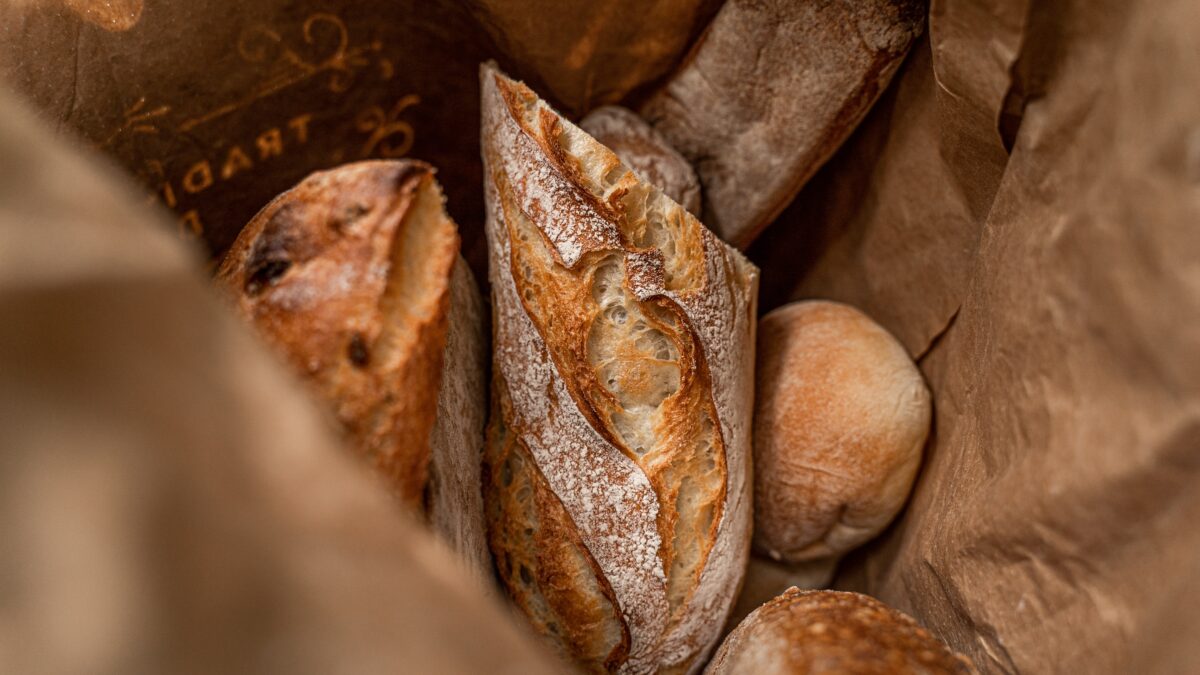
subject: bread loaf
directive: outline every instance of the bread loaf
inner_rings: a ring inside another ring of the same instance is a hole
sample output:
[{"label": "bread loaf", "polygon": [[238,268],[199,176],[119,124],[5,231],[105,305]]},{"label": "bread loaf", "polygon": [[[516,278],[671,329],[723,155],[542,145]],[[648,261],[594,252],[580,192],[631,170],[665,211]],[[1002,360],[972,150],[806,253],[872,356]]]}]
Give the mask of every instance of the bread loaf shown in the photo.
[{"label": "bread loaf", "polygon": [[822,673],[844,675],[888,675],[902,673],[930,675],[976,673],[975,668],[967,658],[955,652],[920,626],[910,617],[868,596],[855,593],[828,591],[802,591],[792,588],[753,612],[726,638],[706,671],[706,675],[731,675],[745,673],[765,675],[800,675]]},{"label": "bread loaf", "polygon": [[[218,270],[217,278],[233,298],[236,307],[332,408],[354,445],[383,473],[399,498],[412,509],[428,511],[447,539],[482,573],[486,558],[481,496],[477,496],[483,411],[481,307],[466,266],[458,256],[459,240],[454,222],[443,212],[443,198],[429,165],[414,161],[368,161],[314,174],[266,206],[243,230]],[[433,449],[434,489],[425,505]],[[450,413],[434,426],[439,408]]]},{"label": "bread loaf", "polygon": [[695,167],[704,190],[704,219],[724,240],[744,248],[789,203],[801,187],[850,134],[885,87],[924,24],[925,0],[864,0],[857,2],[796,2],[792,0],[727,0],[685,63],[640,111]]},{"label": "bread loaf", "polygon": [[830,301],[796,302],[768,313],[760,322],[759,332],[754,447],[756,468],[755,489],[755,548],[777,560],[800,561],[840,555],[874,536],[888,524],[906,501],[918,468],[930,423],[931,407],[928,389],[905,349],[885,330],[853,307]]},{"label": "bread loaf", "polygon": [[494,322],[493,402],[486,449],[485,493],[491,546],[503,584],[534,626],[560,653],[588,671],[696,672],[717,637],[736,594],[747,558],[750,520],[750,423],[757,270],[683,209],[622,165],[614,154],[546,106],[533,92],[487,65],[482,68],[483,151]]},{"label": "bread loaf", "polygon": [[643,119],[631,110],[618,106],[605,106],[592,111],[580,121],[580,128],[614,153],[621,162],[641,178],[658,188],[696,217],[701,218],[701,202],[699,180],[691,164]]},{"label": "bread loaf", "polygon": [[641,0],[520,0],[466,0],[461,3],[493,39],[496,51],[523,76],[544,87],[543,92],[571,114],[580,114],[599,105],[617,102],[636,90],[667,75],[711,17],[721,0],[658,0],[650,4]]}]

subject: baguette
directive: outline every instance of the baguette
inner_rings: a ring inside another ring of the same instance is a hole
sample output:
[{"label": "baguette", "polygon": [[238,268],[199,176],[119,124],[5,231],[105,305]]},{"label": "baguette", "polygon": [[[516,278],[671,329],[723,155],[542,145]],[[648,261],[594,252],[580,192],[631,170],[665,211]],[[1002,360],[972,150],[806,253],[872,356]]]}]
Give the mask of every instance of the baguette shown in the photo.
[{"label": "baguette", "polygon": [[731,675],[743,673],[798,675],[822,673],[853,675],[880,675],[896,673],[919,673],[929,675],[967,675],[978,673],[969,659],[957,653],[917,624],[912,618],[871,597],[856,593],[829,591],[803,591],[791,588],[753,612],[727,637],[706,670],[706,675]]},{"label": "baguette", "polygon": [[465,263],[460,259],[457,229],[443,210],[443,198],[429,165],[415,161],[366,161],[314,174],[270,203],[244,228],[217,271],[217,281],[229,292],[236,308],[332,408],[354,446],[378,468],[399,500],[415,511],[428,513],[441,533],[481,577],[487,566],[481,495],[476,497],[484,410],[482,311]]},{"label": "baguette", "polygon": [[751,493],[749,444],[757,270],[660,191],[640,180],[610,151],[550,109],[533,92],[486,64],[481,70],[484,158],[494,325],[493,401],[486,448],[485,489],[490,542],[503,585],[534,626],[560,654],[588,671],[696,672],[714,643],[736,595],[748,556]]},{"label": "baguette", "polygon": [[860,2],[795,2],[791,0],[727,0],[683,66],[646,102],[639,112],[696,168],[704,193],[704,220],[725,240],[743,249],[788,204],[803,185],[846,139],[886,86],[924,24],[925,0],[864,0]]}]

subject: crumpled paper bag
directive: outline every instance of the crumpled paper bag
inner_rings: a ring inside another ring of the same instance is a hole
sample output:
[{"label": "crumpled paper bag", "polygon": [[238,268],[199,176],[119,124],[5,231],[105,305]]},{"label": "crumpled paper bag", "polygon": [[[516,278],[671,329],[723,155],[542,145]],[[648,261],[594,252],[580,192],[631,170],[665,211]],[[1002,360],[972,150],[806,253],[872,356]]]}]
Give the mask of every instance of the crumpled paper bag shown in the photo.
[{"label": "crumpled paper bag", "polygon": [[[882,538],[843,561],[836,585],[869,592],[912,614],[988,672],[1189,672],[1200,655],[1190,638],[1200,630],[1200,499],[1193,488],[1200,472],[1200,290],[1198,212],[1200,208],[1200,8],[1184,0],[1156,2],[984,0],[965,4],[933,0],[927,33],[861,127],[749,251],[763,269],[763,312],[790,299],[824,297],[855,304],[891,330],[918,360],[935,396],[935,427],[911,504]],[[302,161],[287,168],[196,199],[194,203],[226,211],[223,232],[231,239],[253,210],[312,166]],[[35,63],[33,73],[46,73],[38,102],[45,116],[88,135],[94,109],[87,79],[66,89],[72,70]],[[478,251],[478,168],[474,140],[418,147],[426,127],[415,121],[414,153],[463,165],[464,196],[451,195],[451,208]],[[105,108],[140,116],[158,108],[132,108],[145,91],[124,89],[145,69],[172,72],[165,56],[143,63],[139,45],[118,54],[96,85],[115,89],[127,105]],[[43,17],[17,33],[83,45],[85,55],[109,54],[101,28]],[[476,134],[473,72],[461,80],[447,70],[438,109],[472,118],[457,127],[469,140]],[[166,135],[161,157],[176,157],[183,172],[222,137]],[[367,83],[354,100],[388,109],[395,87]],[[336,108],[323,120],[353,139],[353,107]],[[263,109],[312,96],[328,83],[320,78],[311,87],[264,100]],[[453,43],[467,61],[492,48],[460,32]],[[282,12],[279,34],[294,45],[305,16]],[[413,14],[374,16],[384,30],[408,30]],[[231,60],[235,88],[266,72]],[[154,34],[154,10],[146,8],[140,24],[151,44],[174,45]],[[193,44],[227,41],[201,30],[177,52],[194,58]],[[259,3],[248,17],[261,20],[284,5]],[[110,152],[135,172],[129,159],[156,156]]]},{"label": "crumpled paper bag", "polygon": [[111,179],[113,169],[66,150],[0,91],[0,458],[0,673],[311,673],[556,672],[505,609],[392,501],[384,487],[340,443],[302,390],[215,298],[201,269],[201,254],[170,234],[160,214],[138,207],[130,187]]},{"label": "crumpled paper bag", "polygon": [[[900,337],[919,362],[935,396],[934,432],[910,507],[882,538],[843,562],[837,586],[871,593],[913,615],[988,672],[1191,673],[1200,655],[1192,637],[1200,630],[1200,491],[1200,228],[1200,20],[1200,8],[1194,2],[990,2],[933,4],[927,45],[915,49],[891,91],[857,133],[751,252],[764,269],[764,310],[789,298],[828,297],[861,306]],[[782,265],[789,255],[804,261],[797,274]]]}]

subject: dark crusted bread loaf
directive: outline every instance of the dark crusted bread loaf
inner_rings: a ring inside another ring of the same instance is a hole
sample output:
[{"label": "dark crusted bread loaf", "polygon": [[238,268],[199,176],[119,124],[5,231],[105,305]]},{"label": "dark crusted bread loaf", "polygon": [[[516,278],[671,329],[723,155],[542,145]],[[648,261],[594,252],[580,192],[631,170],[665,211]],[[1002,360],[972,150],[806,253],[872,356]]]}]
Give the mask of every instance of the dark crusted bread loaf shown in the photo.
[{"label": "dark crusted bread loaf", "polygon": [[845,140],[882,92],[924,24],[926,0],[860,0],[853,2],[797,2],[793,0],[727,0],[685,63],[640,111],[674,148],[694,164],[704,191],[704,221],[728,242],[743,248],[789,203],[800,188]]},{"label": "dark crusted bread loaf", "polygon": [[[486,347],[480,332],[483,313],[467,268],[458,256],[459,242],[456,226],[443,211],[443,198],[429,165],[414,161],[368,161],[314,174],[270,203],[244,228],[218,270],[217,279],[232,297],[236,307],[330,405],[355,446],[374,463],[403,502],[415,509],[427,508],[434,523],[477,571],[486,567],[481,498],[477,489],[485,391],[480,360]],[[439,408],[452,411],[454,417],[434,423]],[[434,486],[427,496],[432,458]]]},{"label": "dark crusted bread loaf", "polygon": [[757,270],[662,192],[639,179],[609,150],[552,111],[527,88],[486,65],[482,70],[483,147],[494,320],[493,404],[486,451],[485,491],[490,541],[502,582],[532,623],[565,656],[589,671],[696,672],[716,639],[737,592],[747,559],[750,521],[750,425]]},{"label": "dark crusted bread loaf", "polygon": [[732,675],[746,673],[765,675],[802,675],[819,673],[845,675],[964,675],[976,672],[971,662],[923,629],[910,617],[864,594],[830,591],[803,591],[793,587],[753,612],[728,636],[706,670],[706,675]]}]

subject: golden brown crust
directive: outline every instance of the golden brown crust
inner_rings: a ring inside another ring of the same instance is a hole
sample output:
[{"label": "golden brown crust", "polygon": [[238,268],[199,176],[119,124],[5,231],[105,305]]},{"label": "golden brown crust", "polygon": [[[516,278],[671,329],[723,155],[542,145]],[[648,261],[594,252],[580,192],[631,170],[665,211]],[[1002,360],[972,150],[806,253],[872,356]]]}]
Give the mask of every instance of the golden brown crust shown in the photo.
[{"label": "golden brown crust", "polygon": [[930,396],[923,379],[905,350],[890,334],[864,314],[844,304],[822,301],[795,302],[770,312],[760,321],[755,423],[755,549],[777,560],[798,561],[841,555],[881,531],[905,503],[918,470],[931,416]]},{"label": "golden brown crust", "polygon": [[977,672],[969,659],[955,652],[924,629],[912,618],[866,595],[833,591],[803,591],[791,588],[753,612],[727,637],[705,672],[709,675],[744,673],[772,673],[795,675],[814,673],[837,673],[846,675],[943,674],[967,675]]},{"label": "golden brown crust", "polygon": [[348,165],[312,175],[270,203],[243,230],[216,273],[238,309],[335,410],[351,441],[384,473],[402,502],[419,509],[425,487],[445,339],[450,274],[460,247],[455,227],[442,210],[441,197],[428,164],[412,161],[373,161]]},{"label": "golden brown crust", "polygon": [[[613,153],[547,108],[528,88],[484,67],[484,144],[496,340],[494,376],[499,398],[507,402],[502,424],[517,438],[564,511],[552,524],[577,533],[602,587],[610,589],[629,646],[606,666],[628,672],[694,669],[715,638],[739,583],[748,545],[748,431],[750,354],[733,346],[752,339],[757,272],[678,205],[633,174]],[[571,573],[563,589],[508,587],[539,628],[546,624],[538,598],[558,591],[578,597],[593,581],[592,574]],[[544,566],[559,555],[542,533],[544,522],[526,540],[502,540],[495,556],[537,556]],[[556,638],[567,644],[598,642],[607,627]],[[508,485],[488,500],[504,499]]]},{"label": "golden brown crust", "polygon": [[753,554],[748,563],[743,586],[723,632],[729,633],[753,611],[790,588],[795,587],[804,590],[816,590],[829,588],[837,570],[838,560],[834,558],[824,558],[798,563],[779,562],[758,554]]},{"label": "golden brown crust", "polygon": [[494,388],[491,419],[485,454],[484,479],[490,543],[495,554],[497,571],[505,588],[533,623],[536,630],[563,659],[591,672],[608,672],[619,666],[628,654],[629,632],[621,621],[614,593],[582,542],[560,500],[554,495],[521,439],[507,431],[512,407],[501,385]]},{"label": "golden brown crust", "polygon": [[725,240],[743,249],[786,206],[803,185],[845,140],[885,87],[924,24],[925,0],[862,0],[855,2],[795,2],[791,0],[727,0],[684,64],[640,110],[644,117],[695,167],[703,187],[705,221]]}]

